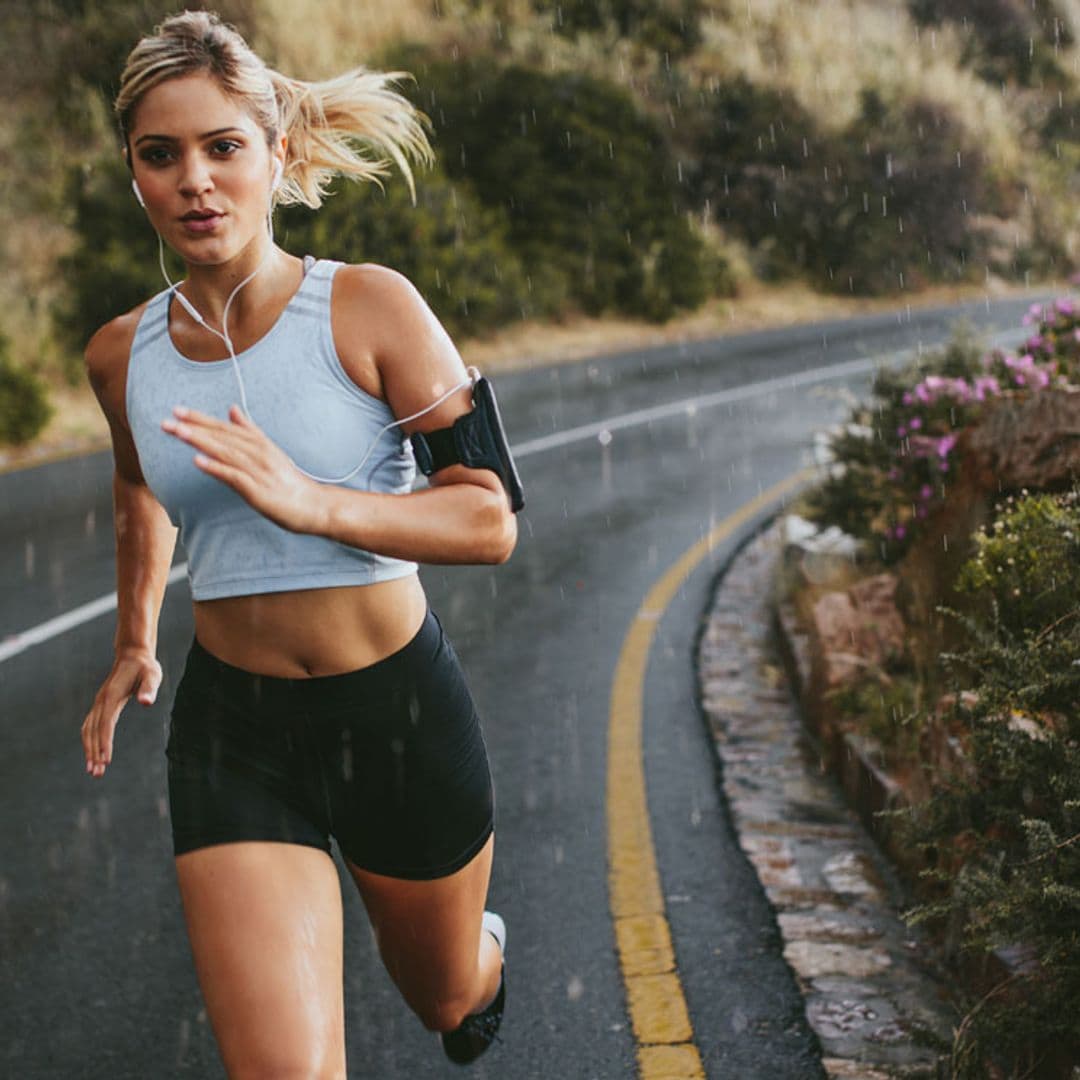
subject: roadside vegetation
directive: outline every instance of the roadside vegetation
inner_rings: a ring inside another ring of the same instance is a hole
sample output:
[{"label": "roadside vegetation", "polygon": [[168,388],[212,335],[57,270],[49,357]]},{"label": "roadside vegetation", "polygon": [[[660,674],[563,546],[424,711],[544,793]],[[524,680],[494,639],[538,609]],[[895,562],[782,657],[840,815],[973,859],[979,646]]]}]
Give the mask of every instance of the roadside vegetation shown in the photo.
[{"label": "roadside vegetation", "polygon": [[833,435],[825,478],[802,499],[798,512],[822,525],[835,524],[862,542],[857,577],[892,574],[905,644],[882,663],[869,665],[825,694],[826,726],[868,737],[905,797],[881,822],[894,853],[914,874],[916,903],[908,917],[932,928],[967,989],[967,1010],[956,1030],[952,1075],[958,1078],[1070,1078],[1080,1063],[1080,524],[1080,484],[1071,433],[1080,414],[1080,312],[1070,296],[1045,308],[1033,307],[1025,320],[1035,330],[1017,353],[982,349],[962,326],[949,346],[903,369],[881,372],[869,403],[857,406]]}]

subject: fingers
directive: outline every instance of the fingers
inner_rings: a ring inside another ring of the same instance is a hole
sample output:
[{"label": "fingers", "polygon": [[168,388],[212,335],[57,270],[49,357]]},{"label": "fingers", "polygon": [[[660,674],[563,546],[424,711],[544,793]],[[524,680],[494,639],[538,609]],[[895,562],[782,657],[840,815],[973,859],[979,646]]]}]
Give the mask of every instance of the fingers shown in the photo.
[{"label": "fingers", "polygon": [[155,661],[151,664],[144,664],[134,670],[134,679],[130,662],[115,668],[97,695],[93,708],[83,721],[81,736],[87,772],[96,777],[104,775],[105,768],[112,760],[114,736],[122,710],[135,691],[137,679],[139,702],[147,706],[155,702],[162,679],[161,666]]},{"label": "fingers", "polygon": [[95,705],[84,721],[81,733],[87,772],[96,777],[104,775],[105,768],[111,762],[113,746],[113,737],[120,713],[127,698],[116,700],[104,695]]}]

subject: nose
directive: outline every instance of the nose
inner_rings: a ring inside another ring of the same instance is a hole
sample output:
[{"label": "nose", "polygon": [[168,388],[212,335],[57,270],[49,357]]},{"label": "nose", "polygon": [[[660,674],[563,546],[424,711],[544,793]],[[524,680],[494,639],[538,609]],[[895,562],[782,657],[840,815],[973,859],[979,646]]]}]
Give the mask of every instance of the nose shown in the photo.
[{"label": "nose", "polygon": [[185,156],[179,177],[178,184],[179,191],[186,196],[193,196],[211,190],[213,186],[212,174],[207,161],[199,154]]}]

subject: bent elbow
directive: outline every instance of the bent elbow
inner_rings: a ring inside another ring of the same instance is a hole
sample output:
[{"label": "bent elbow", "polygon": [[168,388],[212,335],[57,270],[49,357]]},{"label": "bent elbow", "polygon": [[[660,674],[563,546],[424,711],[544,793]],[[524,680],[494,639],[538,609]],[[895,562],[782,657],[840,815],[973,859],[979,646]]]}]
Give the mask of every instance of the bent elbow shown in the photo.
[{"label": "bent elbow", "polygon": [[517,539],[517,526],[516,519],[504,495],[500,492],[491,505],[492,518],[489,523],[488,537],[489,541],[484,562],[497,565],[508,561],[516,545]]}]

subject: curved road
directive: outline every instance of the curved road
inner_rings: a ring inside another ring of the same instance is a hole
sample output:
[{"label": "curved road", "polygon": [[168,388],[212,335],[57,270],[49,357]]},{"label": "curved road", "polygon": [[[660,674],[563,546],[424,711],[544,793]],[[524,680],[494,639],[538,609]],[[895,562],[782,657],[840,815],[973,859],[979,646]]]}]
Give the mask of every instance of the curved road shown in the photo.
[{"label": "curved road", "polygon": [[[865,361],[941,344],[960,314],[1003,343],[1021,341],[1026,304],[1054,293],[776,330],[608,357],[497,378],[500,403],[527,491],[518,550],[502,568],[424,567],[421,577],[463,660],[482,714],[497,788],[497,846],[490,903],[508,922],[508,1006],[501,1040],[470,1072],[487,1078],[620,1078],[636,1076],[636,1049],[619,968],[607,884],[606,754],[613,677],[627,631],[648,591],[689,547],[760,494],[812,462],[813,433],[846,417],[845,391],[865,397],[873,374]],[[115,615],[107,610],[18,651],[13,638],[0,664],[4,733],[0,850],[0,1075],[105,1080],[223,1077],[191,964],[171,861],[163,751],[169,704],[193,630],[187,585],[170,586],[162,614],[158,653],[167,677],[154,708],[130,704],[118,728],[113,763],[102,781],[85,775],[78,728],[110,661]],[[678,970],[705,1072],[711,1078],[815,1080],[823,1074],[768,904],[733,838],[696,699],[691,653],[716,566],[755,522],[751,520],[697,564],[659,620],[648,656],[643,693],[643,747],[649,814]],[[108,453],[0,478],[0,639],[36,627],[114,591]],[[346,1007],[350,1077],[460,1077],[400,1001],[378,963],[361,905],[335,851],[345,902]]]}]

